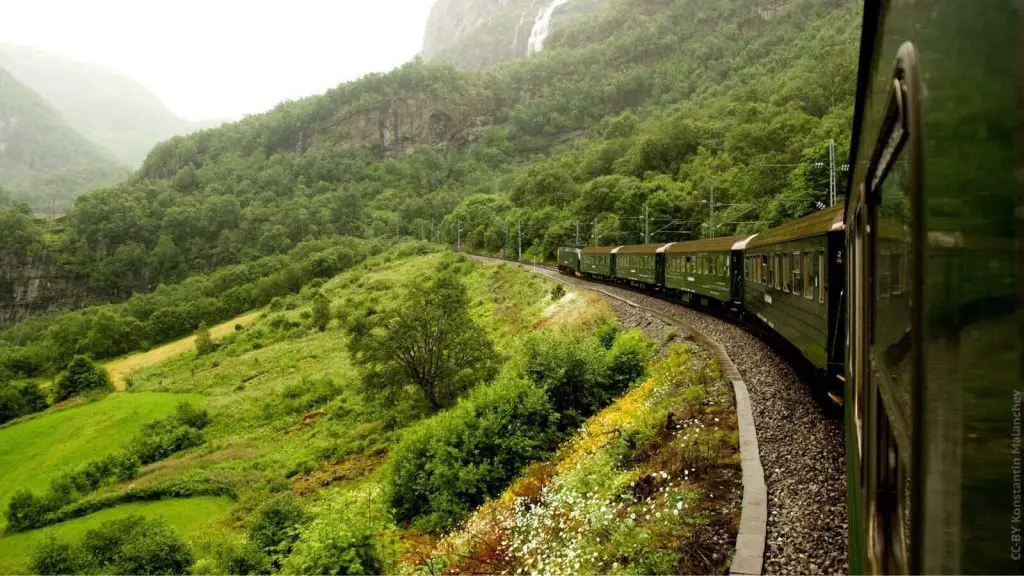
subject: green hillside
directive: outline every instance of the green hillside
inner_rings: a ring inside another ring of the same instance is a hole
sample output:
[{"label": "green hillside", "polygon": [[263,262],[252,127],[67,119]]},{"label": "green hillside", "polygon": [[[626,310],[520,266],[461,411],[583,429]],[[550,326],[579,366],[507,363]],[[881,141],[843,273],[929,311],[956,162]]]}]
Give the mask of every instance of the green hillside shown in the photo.
[{"label": "green hillside", "polygon": [[72,128],[93,142],[112,152],[119,162],[127,166],[138,166],[155,144],[174,135],[185,133],[218,124],[214,122],[197,123],[185,120],[176,116],[149,90],[131,78],[94,65],[66,58],[24,46],[0,44],[0,67],[7,69],[13,76],[47,100],[67,121]]},{"label": "green hillside", "polygon": [[74,197],[90,189],[113,184],[127,176],[127,171],[120,167],[112,155],[76,132],[46,100],[17,80],[7,71],[0,67],[0,185],[10,190],[14,197],[25,201],[37,208],[50,208],[52,199],[60,210],[69,208]]},{"label": "green hillside", "polygon": [[[131,260],[133,275],[149,278],[152,286],[167,279],[158,259],[132,259],[134,254],[153,254],[158,245],[192,272],[281,252],[307,237],[337,234],[371,237],[420,236],[455,243],[457,221],[470,248],[497,250],[521,223],[524,249],[533,257],[551,256],[559,244],[575,241],[578,222],[581,239],[606,243],[639,242],[644,204],[654,224],[652,240],[671,240],[756,231],[808,212],[828,200],[828,140],[837,141],[837,158],[845,158],[854,92],[859,4],[851,0],[794,0],[788,3],[735,0],[615,1],[607,9],[553,33],[541,54],[484,71],[460,71],[448,65],[413,61],[388,74],[372,74],[314,97],[280,104],[274,110],[217,128],[174,138],[155,147],[132,182],[86,195],[70,215],[58,252],[73,274],[90,278],[97,296],[120,294],[120,278],[110,270]],[[714,189],[714,226],[709,201]]]}]

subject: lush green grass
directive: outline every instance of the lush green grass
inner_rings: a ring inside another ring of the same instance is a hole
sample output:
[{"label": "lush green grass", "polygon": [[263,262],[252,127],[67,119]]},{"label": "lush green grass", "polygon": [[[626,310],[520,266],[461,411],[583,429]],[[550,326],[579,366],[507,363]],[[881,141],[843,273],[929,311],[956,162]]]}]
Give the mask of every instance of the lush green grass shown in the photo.
[{"label": "lush green grass", "polygon": [[49,481],[61,472],[90,460],[113,453],[125,446],[144,424],[168,414],[183,400],[200,401],[201,396],[160,393],[146,393],[130,394],[119,393],[110,395],[101,400],[70,408],[48,412],[0,429],[0,507],[5,510],[7,501],[16,490],[23,487],[41,493],[48,489]]},{"label": "lush green grass", "polygon": [[186,540],[199,536],[219,522],[233,504],[228,498],[201,497],[182,500],[167,500],[152,502],[127,504],[42,529],[0,537],[0,574],[19,574],[28,572],[28,565],[35,547],[51,533],[64,540],[79,541],[89,529],[95,528],[103,522],[134,514],[140,514],[150,518],[161,518],[166,521]]}]

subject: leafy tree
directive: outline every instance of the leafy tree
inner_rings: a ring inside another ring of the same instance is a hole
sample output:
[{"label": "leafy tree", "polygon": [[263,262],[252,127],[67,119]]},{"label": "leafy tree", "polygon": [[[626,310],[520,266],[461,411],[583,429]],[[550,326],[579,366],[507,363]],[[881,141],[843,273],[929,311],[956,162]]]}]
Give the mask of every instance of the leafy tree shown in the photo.
[{"label": "leafy tree", "polygon": [[262,505],[255,514],[255,519],[249,529],[249,540],[257,546],[267,555],[274,559],[274,563],[279,566],[281,558],[287,558],[298,538],[298,527],[309,519],[299,504],[287,494],[272,499]]},{"label": "leafy tree", "polygon": [[209,354],[216,350],[216,345],[212,339],[210,332],[205,322],[201,323],[195,334],[195,347],[197,355],[201,356]]},{"label": "leafy tree", "polygon": [[58,377],[55,387],[55,396],[57,401],[63,401],[73,396],[96,390],[113,391],[113,386],[105,369],[94,364],[88,357],[80,355],[73,358],[65,372]]},{"label": "leafy tree", "polygon": [[370,317],[360,316],[352,325],[349,345],[355,364],[361,369],[364,392],[371,398],[381,396],[390,404],[398,401],[410,387],[415,388],[432,411],[452,405],[459,396],[474,385],[490,378],[494,371],[494,350],[485,332],[474,323],[469,314],[466,290],[460,279],[450,272],[441,272],[430,282],[415,282],[401,305]]},{"label": "leafy tree", "polygon": [[322,293],[318,292],[313,298],[312,307],[312,322],[321,332],[325,331],[330,321],[331,312],[329,299]]},{"label": "leafy tree", "polygon": [[30,561],[30,568],[33,573],[41,575],[74,574],[85,574],[94,572],[96,568],[89,557],[80,547],[68,542],[59,539],[53,534],[49,534],[46,539],[37,546]]}]

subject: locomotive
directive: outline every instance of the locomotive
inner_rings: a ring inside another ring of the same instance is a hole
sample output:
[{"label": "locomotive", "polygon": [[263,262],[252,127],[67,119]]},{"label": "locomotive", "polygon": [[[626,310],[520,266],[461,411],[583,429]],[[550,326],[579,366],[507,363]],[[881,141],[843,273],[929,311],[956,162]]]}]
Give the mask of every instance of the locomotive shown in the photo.
[{"label": "locomotive", "polygon": [[694,306],[721,309],[766,326],[795,349],[823,375],[827,393],[843,405],[847,463],[850,573],[1024,573],[1024,501],[1022,421],[1024,417],[1024,325],[1021,321],[1022,174],[1021,5],[1010,2],[963,5],[939,1],[866,1],[863,18],[846,203],[752,236],[629,246],[558,249],[558,267],[565,273],[657,291]]}]

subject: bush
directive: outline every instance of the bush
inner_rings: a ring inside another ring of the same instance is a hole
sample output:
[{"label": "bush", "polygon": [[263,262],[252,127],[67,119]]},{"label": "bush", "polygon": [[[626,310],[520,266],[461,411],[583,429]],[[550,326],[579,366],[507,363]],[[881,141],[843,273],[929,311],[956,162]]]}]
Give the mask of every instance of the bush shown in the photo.
[{"label": "bush", "polygon": [[30,569],[33,573],[43,575],[70,574],[82,574],[91,573],[95,571],[90,558],[81,548],[70,543],[59,540],[51,533],[48,538],[38,545],[33,554],[30,563]]},{"label": "bush", "polygon": [[214,550],[214,560],[218,573],[236,575],[267,574],[271,572],[270,560],[258,546],[252,542],[245,541],[236,543],[231,542],[220,545]]},{"label": "bush", "polygon": [[321,574],[344,575],[379,574],[385,573],[383,564],[377,551],[372,534],[348,525],[335,524],[317,534],[316,540],[303,541],[298,544],[294,553],[285,561],[282,572],[290,574]]},{"label": "bush", "polygon": [[188,574],[195,557],[185,543],[176,535],[171,527],[162,520],[150,520],[138,515],[132,515],[127,517],[105,522],[97,528],[87,532],[82,545],[83,550],[102,571],[117,574]]},{"label": "bush", "polygon": [[196,407],[189,402],[185,401],[178,404],[176,408],[175,417],[180,424],[197,430],[201,430],[207,427],[210,423],[210,418],[208,412],[204,409]]},{"label": "bush", "polygon": [[551,300],[555,302],[559,301],[564,297],[566,293],[564,288],[561,283],[556,283],[551,292]]},{"label": "bush", "polygon": [[563,332],[543,332],[532,336],[526,343],[524,372],[529,378],[546,392],[553,406],[560,416],[563,429],[574,428],[588,416],[607,403],[609,396],[604,389],[608,371],[605,354],[597,340],[580,331]]},{"label": "bush", "polygon": [[509,481],[529,464],[548,455],[557,441],[557,419],[545,394],[527,381],[504,379],[476,390],[453,409],[425,420],[408,431],[394,450],[388,475],[391,505],[400,521],[414,521],[421,529],[438,531],[450,528],[468,512],[488,499],[499,495]]},{"label": "bush", "polygon": [[275,559],[276,564],[279,558],[287,557],[298,538],[298,527],[306,521],[307,517],[302,507],[287,494],[264,503],[256,512],[254,521],[249,530],[249,538],[251,542],[266,554]]},{"label": "bush", "polygon": [[612,347],[620,331],[617,319],[613,317],[603,317],[597,328],[596,333],[597,339],[606,350]]},{"label": "bush", "polygon": [[212,339],[210,332],[206,324],[201,323],[195,334],[195,346],[197,355],[201,356],[209,354],[215,351],[217,347],[216,343]]},{"label": "bush", "polygon": [[655,350],[652,342],[639,330],[631,330],[619,334],[608,353],[608,389],[616,397],[629,388],[631,384],[643,376],[646,365],[654,355]]},{"label": "bush", "polygon": [[114,388],[105,370],[97,366],[85,356],[75,356],[68,366],[66,371],[57,378],[55,392],[56,400],[62,401],[76,395],[95,390],[113,391]]},{"label": "bush", "polygon": [[36,496],[26,488],[17,490],[8,502],[6,515],[7,521],[7,531],[12,532],[18,532],[35,528],[43,525],[45,515],[51,511],[45,499]]},{"label": "bush", "polygon": [[144,465],[158,461],[178,452],[201,445],[206,441],[202,431],[180,424],[174,417],[150,423],[144,427],[140,434],[134,437],[129,447],[129,452],[137,458]]}]

